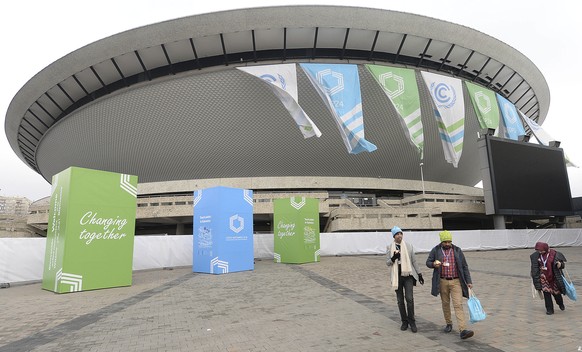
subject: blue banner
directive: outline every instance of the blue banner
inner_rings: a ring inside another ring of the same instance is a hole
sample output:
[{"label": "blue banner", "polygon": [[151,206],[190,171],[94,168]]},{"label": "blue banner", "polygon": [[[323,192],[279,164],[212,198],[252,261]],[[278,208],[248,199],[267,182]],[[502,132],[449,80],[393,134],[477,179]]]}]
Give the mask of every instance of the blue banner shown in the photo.
[{"label": "blue banner", "polygon": [[525,135],[525,131],[520,119],[516,108],[513,103],[508,100],[497,93],[496,94],[497,100],[501,111],[502,117],[502,124],[500,124],[503,128],[503,137],[514,140],[518,140],[519,135]]},{"label": "blue banner", "polygon": [[343,140],[349,153],[353,154],[357,154],[364,151],[371,152],[377,149],[375,145],[371,143],[364,138],[364,125],[359,78],[358,70],[356,65],[344,64],[300,64],[302,68],[334,117],[341,134]]},{"label": "blue banner", "polygon": [[253,206],[252,191],[241,189],[225,187],[216,187],[200,190],[194,192],[193,243],[193,272],[220,274],[254,269],[253,220]]}]

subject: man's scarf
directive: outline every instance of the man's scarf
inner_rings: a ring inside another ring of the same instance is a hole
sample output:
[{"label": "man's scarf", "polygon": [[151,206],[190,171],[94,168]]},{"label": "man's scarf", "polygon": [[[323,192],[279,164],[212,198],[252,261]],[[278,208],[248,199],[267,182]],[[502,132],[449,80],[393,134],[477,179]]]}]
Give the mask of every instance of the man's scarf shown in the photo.
[{"label": "man's scarf", "polygon": [[[410,276],[412,272],[412,268],[409,254],[404,240],[402,240],[400,244],[400,259],[394,262],[394,265],[392,266],[391,279],[391,284],[393,288],[397,289],[399,285],[398,264],[400,262],[401,270],[401,276]],[[396,250],[396,242],[392,242],[390,249],[390,256],[391,258]]]}]

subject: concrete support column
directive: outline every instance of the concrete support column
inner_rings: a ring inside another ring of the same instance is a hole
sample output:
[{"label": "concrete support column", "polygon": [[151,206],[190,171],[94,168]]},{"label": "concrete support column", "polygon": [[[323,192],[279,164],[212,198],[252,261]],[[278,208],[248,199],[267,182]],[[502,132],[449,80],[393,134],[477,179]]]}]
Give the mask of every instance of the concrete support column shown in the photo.
[{"label": "concrete support column", "polygon": [[505,223],[505,219],[503,215],[495,215],[493,216],[494,224],[494,228],[497,229],[506,229]]},{"label": "concrete support column", "polygon": [[184,224],[182,223],[178,223],[176,226],[176,235],[184,235]]}]

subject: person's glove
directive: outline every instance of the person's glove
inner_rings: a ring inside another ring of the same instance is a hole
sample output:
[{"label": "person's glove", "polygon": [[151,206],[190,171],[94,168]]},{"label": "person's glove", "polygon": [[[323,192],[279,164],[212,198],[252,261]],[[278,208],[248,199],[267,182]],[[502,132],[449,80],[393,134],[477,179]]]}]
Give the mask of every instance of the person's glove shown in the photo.
[{"label": "person's glove", "polygon": [[420,284],[423,285],[424,285],[424,280],[422,274],[419,273],[418,275]]},{"label": "person's glove", "polygon": [[394,262],[398,259],[400,258],[400,252],[395,252],[391,258],[391,261]]}]

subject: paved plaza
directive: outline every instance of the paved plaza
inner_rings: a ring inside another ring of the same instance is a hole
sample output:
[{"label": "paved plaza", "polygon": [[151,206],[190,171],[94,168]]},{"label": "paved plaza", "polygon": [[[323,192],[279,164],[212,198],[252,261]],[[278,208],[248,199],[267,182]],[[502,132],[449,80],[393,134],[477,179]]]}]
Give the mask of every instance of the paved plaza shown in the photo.
[{"label": "paved plaza", "polygon": [[[384,256],[360,256],[322,257],[321,262],[298,265],[274,263],[270,260],[257,260],[253,271],[216,275],[192,273],[191,267],[133,272],[133,286],[65,294],[57,294],[42,290],[39,282],[0,289],[0,351],[205,351],[533,351],[582,351],[582,299],[575,303],[565,297],[566,310],[547,317],[543,302],[532,298],[529,271],[529,257],[533,249],[508,250],[465,252],[473,278],[474,289],[488,315],[487,320],[468,326],[476,332],[473,338],[460,340],[458,333],[445,334],[442,330],[444,322],[439,298],[430,295],[430,270],[423,265],[429,253],[417,253],[427,284],[414,288],[418,333],[401,330],[395,295],[389,287],[389,275]],[[582,247],[566,247],[557,249],[563,252],[568,260],[567,268],[580,294],[582,290]]]}]

